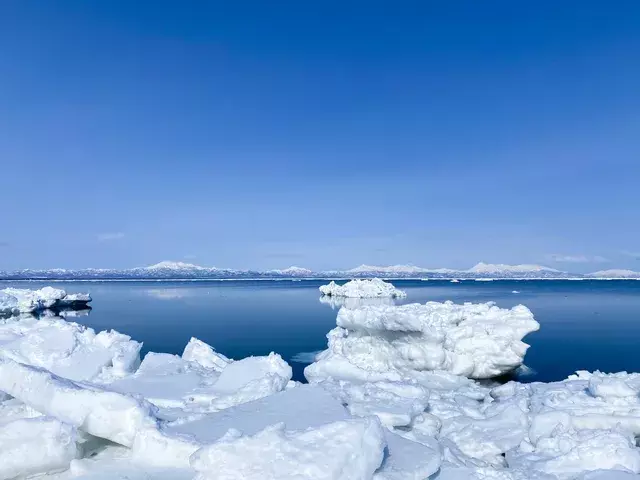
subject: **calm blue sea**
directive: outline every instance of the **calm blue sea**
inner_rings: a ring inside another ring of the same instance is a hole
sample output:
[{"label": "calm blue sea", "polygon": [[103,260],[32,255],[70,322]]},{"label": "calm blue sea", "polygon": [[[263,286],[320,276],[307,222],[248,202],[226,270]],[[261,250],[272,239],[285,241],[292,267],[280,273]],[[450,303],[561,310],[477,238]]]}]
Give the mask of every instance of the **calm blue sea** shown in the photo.
[{"label": "calm blue sea", "polygon": [[[222,353],[233,358],[277,352],[290,362],[298,353],[318,351],[326,347],[326,333],[335,326],[336,310],[319,301],[318,287],[326,281],[277,281],[121,282],[0,282],[0,287],[38,288],[50,284],[70,292],[89,291],[93,297],[93,311],[75,320],[97,330],[116,329],[144,343],[144,350],[180,354],[192,335],[206,342]],[[532,372],[520,377],[520,381],[549,381],[562,379],[577,370],[640,371],[638,348],[640,337],[640,281],[502,281],[484,282],[466,281],[456,284],[443,281],[393,281],[394,285],[406,290],[409,296],[400,303],[452,300],[456,302],[494,302],[503,308],[521,303],[531,308],[542,329],[524,338],[531,346],[524,361]],[[303,363],[292,362],[295,379],[302,380]]]}]

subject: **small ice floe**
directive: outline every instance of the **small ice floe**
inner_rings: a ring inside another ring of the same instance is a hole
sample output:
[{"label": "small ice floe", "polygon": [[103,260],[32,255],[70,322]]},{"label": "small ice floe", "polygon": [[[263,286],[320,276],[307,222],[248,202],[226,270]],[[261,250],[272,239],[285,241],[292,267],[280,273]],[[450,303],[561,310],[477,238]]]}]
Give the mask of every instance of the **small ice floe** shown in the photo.
[{"label": "small ice floe", "polygon": [[517,290],[514,290],[510,293],[514,294],[518,294],[521,292]]},{"label": "small ice floe", "polygon": [[327,296],[356,298],[378,298],[382,297],[395,298],[399,298],[406,297],[406,293],[396,288],[390,283],[384,281],[378,278],[371,279],[357,279],[349,281],[343,285],[339,285],[332,281],[329,284],[319,287],[321,294]]},{"label": "small ice floe", "polygon": [[457,279],[454,279],[450,280],[450,283],[459,283],[461,282]]},{"label": "small ice floe", "polygon": [[36,312],[48,309],[54,310],[73,309],[79,309],[86,308],[91,299],[90,295],[86,293],[67,294],[65,290],[47,287],[38,290],[9,288],[0,291],[0,315],[8,316],[23,313],[27,313]]}]

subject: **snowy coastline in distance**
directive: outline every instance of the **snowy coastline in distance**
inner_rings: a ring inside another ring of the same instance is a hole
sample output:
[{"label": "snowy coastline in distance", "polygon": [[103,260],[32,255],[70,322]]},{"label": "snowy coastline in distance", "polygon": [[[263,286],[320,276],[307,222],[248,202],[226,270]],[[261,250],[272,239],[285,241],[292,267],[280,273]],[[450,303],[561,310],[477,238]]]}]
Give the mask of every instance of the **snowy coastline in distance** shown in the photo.
[{"label": "snowy coastline in distance", "polygon": [[156,280],[197,280],[214,279],[219,280],[250,279],[254,280],[269,279],[312,279],[347,280],[359,278],[457,280],[469,279],[514,280],[540,280],[621,279],[640,279],[640,272],[621,269],[604,270],[586,274],[578,274],[533,264],[514,265],[479,263],[470,269],[460,270],[445,268],[428,269],[411,265],[377,266],[364,265],[346,270],[315,271],[305,268],[294,266],[283,269],[259,270],[241,270],[228,268],[208,267],[182,262],[165,261],[146,267],[138,267],[127,269],[27,269],[11,271],[0,271],[0,280]]}]

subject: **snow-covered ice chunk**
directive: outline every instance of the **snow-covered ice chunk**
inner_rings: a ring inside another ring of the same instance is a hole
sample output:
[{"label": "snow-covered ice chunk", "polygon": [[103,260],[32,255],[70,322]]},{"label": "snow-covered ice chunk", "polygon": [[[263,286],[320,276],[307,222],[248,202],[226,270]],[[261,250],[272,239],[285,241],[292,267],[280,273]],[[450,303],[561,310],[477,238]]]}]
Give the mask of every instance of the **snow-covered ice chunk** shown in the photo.
[{"label": "snow-covered ice chunk", "polygon": [[443,370],[473,378],[491,378],[508,372],[520,366],[529,346],[520,340],[527,334],[537,330],[539,326],[529,309],[521,305],[508,309],[502,309],[490,303],[457,305],[450,302],[429,302],[425,304],[412,304],[399,306],[365,307],[356,310],[342,309],[338,312],[337,327],[328,333],[328,349],[318,356],[317,361],[305,369],[305,376],[312,382],[322,378],[353,379],[359,381],[396,380],[409,376],[414,372],[433,370]]},{"label": "snow-covered ice chunk", "polygon": [[221,479],[232,480],[294,480],[298,479],[321,480],[370,480],[382,462],[386,443],[382,427],[374,417],[335,422],[303,431],[286,431],[282,423],[271,426],[251,436],[243,436],[240,432],[232,430],[217,442],[196,452],[192,457],[192,465],[199,473],[197,480]]},{"label": "snow-covered ice chunk", "polygon": [[209,345],[194,337],[192,337],[183,352],[182,357],[183,360],[196,363],[205,368],[208,368],[220,371],[228,365],[232,361],[225,356],[217,352]]},{"label": "snow-covered ice chunk", "polygon": [[72,426],[62,423],[56,419],[48,417],[38,417],[40,418],[21,419],[0,425],[0,480],[3,480],[68,469],[69,463],[79,455],[76,440],[76,431]]},{"label": "snow-covered ice chunk", "polygon": [[0,358],[9,358],[18,362],[44,368],[60,376],[74,380],[89,380],[99,375],[122,376],[136,369],[139,363],[139,353],[142,345],[132,340],[129,336],[113,331],[104,331],[97,333],[92,329],[54,317],[46,317],[38,320],[30,315],[0,320]]},{"label": "snow-covered ice chunk", "polygon": [[18,300],[15,296],[4,293],[4,291],[0,291],[0,316],[9,316],[19,314],[20,310]]},{"label": "snow-covered ice chunk", "polygon": [[[310,385],[301,385],[267,397],[220,411],[191,419],[186,419],[170,423],[165,429],[167,435],[177,434],[190,436],[200,443],[205,444],[216,442],[230,429],[236,429],[247,435],[254,435],[269,426],[283,422],[286,430],[302,431],[310,428],[314,429],[330,423],[347,420],[352,418],[341,404],[328,392],[318,386]],[[376,479],[423,479],[436,472],[440,464],[440,452],[434,439],[421,443],[413,442],[405,439],[388,430],[384,430],[387,448],[382,466],[376,474]]]},{"label": "snow-covered ice chunk", "polygon": [[277,354],[261,357],[249,357],[235,362],[215,352],[210,346],[196,339],[191,339],[182,356],[150,352],[146,355],[139,368],[134,374],[118,379],[108,384],[109,388],[115,391],[140,395],[161,409],[160,417],[167,418],[195,413],[212,412],[257,399],[285,389],[292,376],[291,367]]},{"label": "snow-covered ice chunk", "polygon": [[89,294],[67,294],[65,290],[47,287],[38,290],[7,288],[0,291],[0,313],[9,314],[25,313],[54,308],[84,306],[92,300]]},{"label": "snow-covered ice chunk", "polygon": [[364,416],[375,415],[381,420],[382,424],[388,427],[403,427],[411,425],[414,419],[425,411],[428,404],[429,391],[420,385],[406,382],[396,382],[354,383],[343,381],[336,381],[331,379],[322,381],[318,385],[325,389],[347,406],[348,411],[354,416]]},{"label": "snow-covered ice chunk", "polygon": [[634,438],[616,431],[604,430],[587,430],[577,431],[569,429],[565,431],[559,430],[554,431],[549,437],[540,438],[531,449],[524,449],[507,452],[507,462],[511,468],[527,471],[535,471],[552,474],[561,479],[570,479],[583,472],[602,469],[617,470],[629,473],[640,473],[640,452],[636,446]]},{"label": "snow-covered ice chunk", "polygon": [[384,281],[378,278],[371,279],[355,279],[348,282],[343,285],[339,285],[332,281],[327,285],[322,285],[319,289],[322,295],[338,297],[363,298],[375,298],[380,297],[399,298],[406,297],[406,293],[396,288],[390,283]]},{"label": "snow-covered ice chunk", "polygon": [[144,428],[155,428],[156,422],[152,406],[146,402],[133,397],[106,390],[87,384],[81,384],[59,377],[44,369],[22,364],[6,359],[0,359],[0,389],[42,413],[56,418],[95,436],[107,439],[125,446],[131,446],[138,431]]}]

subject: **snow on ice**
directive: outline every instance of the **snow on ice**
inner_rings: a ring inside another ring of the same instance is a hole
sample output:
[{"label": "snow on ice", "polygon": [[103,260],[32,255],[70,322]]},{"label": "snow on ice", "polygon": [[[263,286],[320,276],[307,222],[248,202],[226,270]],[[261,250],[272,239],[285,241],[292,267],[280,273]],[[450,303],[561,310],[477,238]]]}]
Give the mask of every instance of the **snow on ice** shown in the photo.
[{"label": "snow on ice", "polygon": [[640,374],[580,372],[560,382],[522,384],[514,381],[503,384],[478,382],[521,367],[527,347],[522,338],[540,327],[525,306],[503,309],[490,304],[428,303],[424,305],[353,305],[339,309],[336,328],[328,334],[328,348],[304,371],[311,384],[292,383],[290,366],[277,354],[231,360],[193,337],[181,356],[149,352],[140,363],[140,344],[118,332],[97,332],[60,318],[20,316],[0,321],[0,480],[43,475],[52,480],[156,479],[161,480],[460,480],[464,479],[545,480],[622,480],[640,474],[640,450],[635,443],[640,434]]},{"label": "snow on ice", "polygon": [[382,297],[397,298],[401,298],[406,297],[406,293],[396,288],[390,283],[384,281],[378,278],[371,279],[357,279],[349,281],[343,285],[339,285],[332,281],[329,284],[319,287],[321,294],[334,297],[361,298],[378,298]]},{"label": "snow on ice", "polygon": [[92,300],[89,294],[80,293],[74,294],[67,294],[65,290],[49,287],[45,287],[39,290],[8,288],[0,291],[0,315],[16,315],[22,313],[27,313],[51,309],[60,309],[85,308],[88,303]]},{"label": "snow on ice", "polygon": [[96,334],[93,329],[52,316],[45,317],[39,320],[29,315],[0,319],[0,358],[8,358],[18,362],[44,368],[60,376],[74,380],[89,380],[99,375],[114,376],[121,376],[137,368],[140,360],[139,353],[142,345],[129,337],[114,331],[103,331]]},{"label": "snow on ice", "polygon": [[457,305],[450,302],[429,302],[425,304],[411,304],[399,306],[371,306],[353,310],[344,308],[338,312],[337,327],[328,334],[328,349],[318,357],[318,361],[304,371],[307,378],[348,376],[359,380],[384,379],[396,381],[411,377],[413,373],[428,370],[443,370],[473,378],[491,378],[508,372],[520,366],[528,346],[521,341],[526,334],[538,330],[539,326],[526,306],[518,306],[511,309],[502,309],[490,303]]}]

